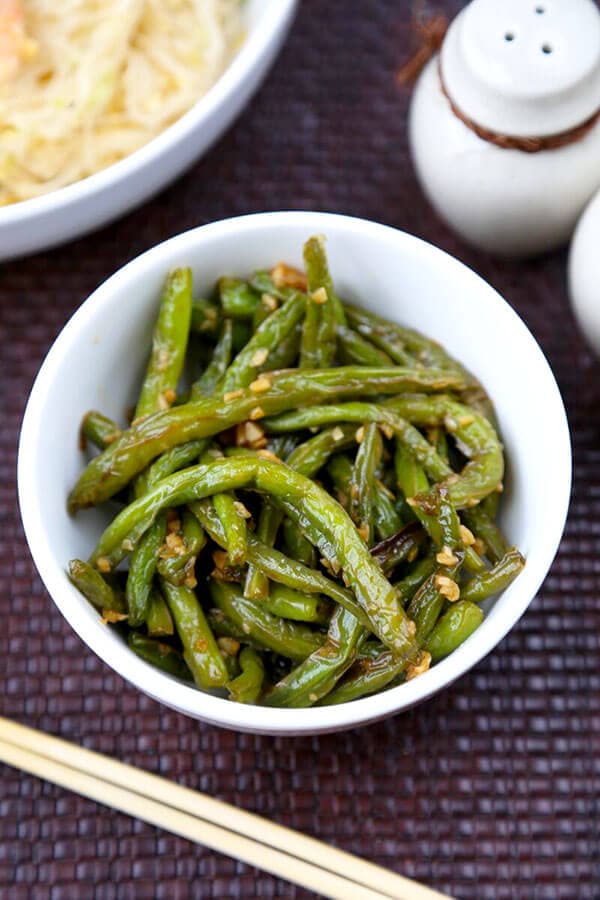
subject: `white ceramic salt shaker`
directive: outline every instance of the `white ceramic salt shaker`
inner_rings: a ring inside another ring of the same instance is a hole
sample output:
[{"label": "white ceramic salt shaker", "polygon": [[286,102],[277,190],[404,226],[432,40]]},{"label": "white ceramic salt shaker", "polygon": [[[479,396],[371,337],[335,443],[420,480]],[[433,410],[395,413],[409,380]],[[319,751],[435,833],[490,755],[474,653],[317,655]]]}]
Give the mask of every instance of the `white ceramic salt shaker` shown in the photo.
[{"label": "white ceramic salt shaker", "polygon": [[569,289],[574,312],[583,333],[594,350],[600,356],[600,191],[595,196],[586,209],[578,224],[574,234],[569,256],[568,273]]},{"label": "white ceramic salt shaker", "polygon": [[526,256],[551,249],[567,242],[585,205],[600,185],[600,12],[593,0],[474,0],[452,21],[439,52],[420,74],[411,103],[409,129],[413,162],[422,185],[435,210],[464,238],[480,248],[503,255]]}]

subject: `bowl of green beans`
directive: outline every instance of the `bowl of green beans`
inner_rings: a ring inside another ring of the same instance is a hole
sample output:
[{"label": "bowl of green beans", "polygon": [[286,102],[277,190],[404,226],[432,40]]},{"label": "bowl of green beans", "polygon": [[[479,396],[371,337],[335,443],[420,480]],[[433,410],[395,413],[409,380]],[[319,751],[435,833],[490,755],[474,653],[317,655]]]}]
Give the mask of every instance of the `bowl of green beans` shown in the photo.
[{"label": "bowl of green beans", "polygon": [[535,340],[509,305],[477,275],[443,252],[407,234],[370,222],[331,214],[288,212],[253,215],[206,225],[160,244],[115,273],[82,304],[52,346],[33,387],[23,422],[18,461],[19,505],[33,559],[53,600],[86,644],[119,674],[153,698],[192,717],[239,730],[277,734],[320,733],[361,725],[407,709],[448,685],[488,654],[522,616],[547,574],[562,535],[570,495],[571,451],[565,412],[551,370]]}]

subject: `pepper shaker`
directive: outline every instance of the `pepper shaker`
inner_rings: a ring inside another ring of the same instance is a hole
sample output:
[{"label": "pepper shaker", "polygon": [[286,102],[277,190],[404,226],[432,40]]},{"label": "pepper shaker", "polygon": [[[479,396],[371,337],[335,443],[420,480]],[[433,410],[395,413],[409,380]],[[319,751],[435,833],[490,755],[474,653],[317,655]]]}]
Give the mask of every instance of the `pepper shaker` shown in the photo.
[{"label": "pepper shaker", "polygon": [[451,23],[438,54],[426,65],[415,87],[410,107],[409,132],[411,150],[419,181],[435,209],[462,237],[483,250],[508,256],[526,256],[550,250],[567,242],[584,207],[600,185],[600,12],[593,0],[473,0]]}]

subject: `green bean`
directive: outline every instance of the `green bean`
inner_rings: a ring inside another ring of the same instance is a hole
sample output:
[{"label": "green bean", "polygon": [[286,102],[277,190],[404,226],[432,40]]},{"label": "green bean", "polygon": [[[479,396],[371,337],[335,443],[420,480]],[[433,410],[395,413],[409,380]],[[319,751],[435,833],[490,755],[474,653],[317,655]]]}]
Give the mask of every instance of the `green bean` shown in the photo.
[{"label": "green bean", "polygon": [[387,646],[400,653],[412,642],[413,625],[404,615],[393,589],[368,551],[343,508],[324,489],[287,466],[258,458],[254,460],[244,457],[237,459],[218,459],[209,464],[196,466],[170,476],[122,511],[105,531],[92,555],[92,562],[101,558],[113,564],[123,557],[128,545],[123,546],[123,541],[135,543],[152,522],[160,509],[185,503],[228,490],[252,486],[270,495],[316,544],[331,566],[342,569],[359,603],[368,616],[373,630]]},{"label": "green bean", "polygon": [[161,298],[159,314],[154,330],[152,342],[152,351],[135,414],[136,418],[146,416],[170,404],[169,392],[175,392],[179,378],[183,368],[190,326],[192,297],[192,279],[191,270],[187,268],[173,270],[169,275]]},{"label": "green bean", "polygon": [[126,588],[126,595],[129,614],[129,622],[132,627],[138,627],[145,621],[147,613],[153,578],[156,570],[159,553],[165,539],[166,529],[166,514],[161,512],[147,530],[136,542],[131,556]]},{"label": "green bean", "polygon": [[103,449],[120,436],[122,432],[119,426],[111,419],[96,411],[90,411],[83,418],[80,431],[82,446],[88,441],[92,443],[100,449]]},{"label": "green bean", "polygon": [[370,423],[362,427],[362,439],[360,443],[353,468],[350,485],[350,513],[357,526],[359,532],[368,547],[372,544],[374,536],[374,524],[373,497],[375,490],[376,472],[380,462],[383,450],[383,444],[381,434],[378,427],[375,423]]},{"label": "green bean", "polygon": [[514,547],[509,549],[503,557],[491,568],[483,573],[472,578],[461,587],[461,598],[467,600],[478,603],[499,592],[505,590],[520,573],[525,565],[525,560],[519,551]]},{"label": "green bean", "polygon": [[236,500],[234,495],[230,493],[216,493],[213,498],[215,509],[220,520],[226,537],[226,548],[231,562],[234,566],[241,565],[246,561],[247,551],[247,527],[243,504]]},{"label": "green bean", "polygon": [[150,595],[146,617],[146,627],[149,635],[157,637],[166,636],[170,636],[174,634],[174,626],[172,617],[163,595],[157,587],[153,586]]},{"label": "green bean", "polygon": [[111,587],[98,571],[84,561],[78,559],[74,559],[69,562],[68,573],[72,582],[88,600],[93,605],[101,610],[107,610],[123,614],[128,612],[122,594]]},{"label": "green bean", "polygon": [[[466,383],[463,391],[466,402],[474,407],[494,425],[493,406],[479,381],[460,363],[447,353],[441,345],[415,330],[403,327],[364,310],[345,305],[345,312],[354,327],[359,330],[366,325],[371,329],[370,338],[373,342],[376,334],[380,337],[379,345],[394,358],[389,346],[383,346],[382,335],[386,335],[399,345],[404,346],[409,353],[424,365],[447,370],[463,376]],[[396,360],[401,365],[409,364],[400,354]]]},{"label": "green bean", "polygon": [[[492,425],[480,414],[449,397],[434,397],[404,394],[384,406],[357,402],[330,406],[314,406],[297,412],[284,414],[265,421],[265,427],[271,431],[279,432],[309,427],[317,427],[337,421],[352,422],[368,421],[388,424],[434,481],[448,480],[450,499],[457,508],[470,507],[495,489],[501,482],[504,469],[502,447]],[[425,438],[413,427],[434,424],[442,420],[452,432],[460,450],[469,460],[460,474],[455,473]]]},{"label": "green bean", "polygon": [[306,310],[304,318],[300,348],[299,369],[311,369],[320,367],[320,351],[318,339],[318,335],[320,320],[320,305],[309,297],[306,303]]},{"label": "green bean", "polygon": [[174,586],[164,579],[160,579],[161,588],[173,617],[176,630],[184,649],[183,656],[197,686],[206,690],[224,686],[228,680],[228,674],[217,644],[194,590],[184,586]]},{"label": "green bean", "polygon": [[408,605],[416,592],[430,575],[434,572],[436,565],[434,558],[430,555],[422,558],[415,563],[407,574],[399,581],[393,584],[400,595],[404,606]]},{"label": "green bean", "polygon": [[366,635],[365,630],[353,615],[342,608],[338,608],[331,621],[326,641],[303,662],[292,670],[286,677],[277,683],[265,699],[266,705],[271,706],[300,708],[313,705],[332,689],[339,679],[354,661],[358,647]]},{"label": "green bean", "polygon": [[408,607],[408,611],[416,625],[420,645],[429,636],[445,604],[445,597],[441,594],[436,585],[438,573],[437,569],[426,579],[415,593]]},{"label": "green bean", "polygon": [[157,570],[162,577],[174,584],[182,584],[194,573],[195,560],[205,545],[207,540],[206,535],[196,518],[190,510],[184,508],[181,515],[181,537],[183,545],[178,547],[171,555],[159,556],[157,563]]},{"label": "green bean", "polygon": [[[412,660],[420,658],[416,650],[402,657],[395,656],[386,648],[375,659],[361,659],[350,669],[345,679],[329,694],[321,702],[327,705],[348,702],[365,695],[374,693],[388,686],[405,671]],[[413,597],[409,607],[409,613],[414,619],[417,631],[415,647],[419,647],[427,640],[444,604],[444,598],[435,586],[435,574],[431,574],[421,585]]]},{"label": "green bean", "polygon": [[265,676],[264,666],[260,655],[250,647],[244,647],[241,652],[239,657],[242,673],[228,683],[227,687],[231,700],[243,703],[256,703],[260,696]]},{"label": "green bean", "polygon": [[219,339],[214,349],[211,361],[199,379],[192,385],[190,393],[190,401],[193,402],[212,395],[223,378],[231,362],[233,343],[233,328],[231,320],[225,319],[223,323]]},{"label": "green bean", "polygon": [[379,563],[384,573],[389,574],[401,563],[414,558],[425,538],[425,534],[421,526],[416,522],[410,522],[397,533],[371,547],[371,554]]},{"label": "green bean", "polygon": [[375,486],[375,491],[373,501],[374,525],[375,535],[378,541],[384,540],[396,533],[402,528],[403,522],[395,505],[393,497],[384,484],[380,481],[376,479]]},{"label": "green bean", "polygon": [[326,303],[321,305],[321,313],[318,325],[317,342],[319,349],[319,358],[318,363],[320,368],[327,368],[333,365],[336,357],[337,339],[336,299],[328,297]]},{"label": "green bean", "polygon": [[210,594],[214,603],[234,625],[240,629],[254,641],[266,648],[296,661],[301,661],[311,654],[324,641],[324,636],[305,625],[280,618],[270,613],[251,601],[244,598],[237,585],[212,579],[209,586]]},{"label": "green bean", "polygon": [[221,609],[214,607],[210,607],[207,612],[207,620],[212,631],[216,635],[220,638],[226,638],[231,639],[262,652],[268,649],[264,644],[254,638],[248,633],[244,631],[241,625],[235,623],[223,613]]},{"label": "green bean", "polygon": [[300,350],[301,330],[299,326],[296,326],[275,346],[271,349],[267,358],[260,370],[266,372],[293,367]]},{"label": "green bean", "polygon": [[188,466],[197,460],[205,451],[208,445],[208,439],[202,439],[178,445],[163,453],[146,469],[136,478],[136,488],[140,495],[144,493],[164,478],[183,468]]},{"label": "green bean", "polygon": [[318,595],[298,591],[281,584],[275,584],[271,586],[268,598],[258,604],[273,614],[285,619],[321,625],[328,624],[331,614],[331,604]]},{"label": "green bean", "polygon": [[[274,545],[283,516],[281,512],[267,500],[263,500],[256,529],[256,537],[264,544],[270,548]],[[263,600],[269,596],[269,583],[265,574],[250,561],[246,576],[244,588],[244,596],[249,599],[256,600]]]},{"label": "green bean", "polygon": [[319,427],[337,422],[373,422],[389,425],[397,436],[414,455],[434,480],[441,480],[454,474],[450,468],[438,455],[434,448],[412,424],[388,407],[369,403],[352,402],[343,404],[327,406],[314,406],[276,416],[265,420],[264,427],[269,431],[276,433],[295,431],[299,429]]},{"label": "green bean", "polygon": [[225,375],[223,389],[225,394],[247,387],[251,383],[262,368],[268,355],[293,331],[304,314],[305,308],[305,296],[297,292],[289,298],[284,304],[263,322],[246,345],[238,354]]},{"label": "green bean", "polygon": [[317,561],[314,547],[294,522],[288,518],[284,518],[282,525],[282,533],[284,549],[288,556],[310,567],[314,567]]},{"label": "green bean", "polygon": [[338,326],[337,333],[341,361],[346,365],[387,366],[394,364],[390,356],[365,339],[357,332],[346,326]]},{"label": "green bean", "polygon": [[334,288],[325,251],[325,239],[321,236],[317,236],[308,240],[304,246],[304,260],[308,284],[311,292],[323,287],[327,295],[328,300],[332,305],[336,326],[344,326],[347,322],[342,304]]},{"label": "green bean", "polygon": [[266,294],[280,301],[283,301],[289,298],[290,294],[294,292],[293,288],[287,286],[277,287],[274,282],[270,272],[266,270],[258,270],[249,278],[248,282],[255,291],[262,296]]},{"label": "green bean", "polygon": [[483,541],[485,548],[485,552],[489,559],[494,563],[500,561],[509,549],[507,541],[498,526],[492,521],[484,510],[478,507],[474,507],[463,511],[462,516],[466,524],[476,537]]},{"label": "green bean", "polygon": [[180,652],[168,644],[149,638],[145,637],[137,632],[131,631],[128,636],[128,646],[142,659],[152,665],[184,681],[192,680],[191,673]]},{"label": "green bean", "polygon": [[190,329],[194,332],[204,335],[213,335],[217,334],[220,326],[221,312],[218,305],[202,298],[193,298],[191,306],[191,310]]},{"label": "green bean", "polygon": [[[402,529],[402,521],[386,488],[380,481],[376,479],[373,500],[373,509],[375,533],[379,541],[385,540]],[[339,454],[331,459],[328,465],[328,472],[334,484],[338,501],[348,510],[350,495],[350,484],[352,476],[352,464],[346,456]],[[344,429],[349,436],[354,434],[354,428],[345,425]]]},{"label": "green bean", "polygon": [[265,415],[273,415],[319,401],[333,402],[349,396],[392,393],[410,390],[445,390],[459,387],[462,382],[454,376],[432,370],[374,369],[362,367],[340,367],[321,371],[283,372],[270,376],[270,388],[258,394],[250,390],[244,390],[242,395],[228,402],[221,396],[189,403],[149,416],[126,431],[88,464],[70,495],[68,506],[71,513],[81,508],[97,504],[113,496],[154,459],[177,444],[212,436],[237,424],[246,421],[258,402]]},{"label": "green bean", "polygon": [[407,448],[403,446],[401,442],[397,440],[394,461],[397,485],[407,500],[419,495],[427,492],[429,488],[429,482],[423,467],[416,459]]},{"label": "green bean", "polygon": [[463,600],[452,605],[442,616],[435,626],[426,642],[425,646],[434,662],[450,654],[468,638],[479,626],[483,618],[483,611],[474,603]]},{"label": "green bean", "polygon": [[[265,573],[272,581],[302,592],[323,594],[350,611],[369,628],[369,619],[355,599],[352,593],[324,575],[320,571],[309,568],[287,557],[279,551],[264,544],[249,533],[248,538],[248,559]],[[225,544],[224,533],[210,501],[197,501],[190,506],[212,538],[224,548]]]},{"label": "green bean", "polygon": [[[354,429],[350,427],[338,428],[324,431],[295,448],[288,457],[287,464],[307,477],[313,477],[325,464],[330,454],[335,450],[341,449],[354,442]],[[265,501],[259,515],[256,535],[261,541],[269,546],[273,546],[283,517],[281,511]],[[268,595],[269,589],[268,582],[263,573],[251,565],[248,570],[244,591],[244,595],[250,599],[262,599]],[[305,556],[300,562],[305,562],[309,556]]]},{"label": "green bean", "polygon": [[248,283],[236,278],[222,277],[217,284],[222,308],[225,316],[232,318],[252,321],[256,309],[260,301],[259,295]]},{"label": "green bean", "polygon": [[403,339],[388,327],[390,323],[383,319],[379,326],[375,319],[363,311],[345,305],[345,311],[349,321],[359,334],[368,340],[382,351],[398,365],[405,366],[415,365],[417,360],[407,349]]},{"label": "green bean", "polygon": [[426,643],[437,621],[445,602],[445,597],[438,588],[437,573],[448,572],[451,576],[456,569],[440,568],[435,570],[423,580],[411,599],[408,612],[416,627],[416,638],[413,652],[402,657],[395,656],[386,648],[375,659],[360,659],[349,672],[347,678],[322,701],[333,704],[346,702],[380,690],[390,685],[405,672],[410,663],[421,658],[420,648]]}]

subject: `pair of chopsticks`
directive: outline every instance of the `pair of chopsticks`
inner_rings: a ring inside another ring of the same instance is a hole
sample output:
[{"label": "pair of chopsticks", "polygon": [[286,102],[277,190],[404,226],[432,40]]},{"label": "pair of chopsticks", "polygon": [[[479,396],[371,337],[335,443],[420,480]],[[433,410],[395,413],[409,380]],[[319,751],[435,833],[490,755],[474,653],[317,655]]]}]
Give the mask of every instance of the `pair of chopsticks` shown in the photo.
[{"label": "pair of chopsticks", "polygon": [[56,784],[103,804],[254,866],[327,897],[344,900],[450,900],[446,896],[397,874],[297,832],[148,772],[0,717],[0,761]]}]

